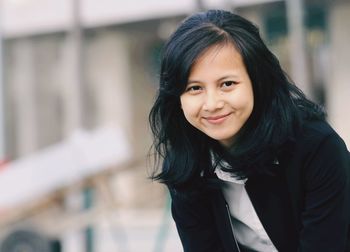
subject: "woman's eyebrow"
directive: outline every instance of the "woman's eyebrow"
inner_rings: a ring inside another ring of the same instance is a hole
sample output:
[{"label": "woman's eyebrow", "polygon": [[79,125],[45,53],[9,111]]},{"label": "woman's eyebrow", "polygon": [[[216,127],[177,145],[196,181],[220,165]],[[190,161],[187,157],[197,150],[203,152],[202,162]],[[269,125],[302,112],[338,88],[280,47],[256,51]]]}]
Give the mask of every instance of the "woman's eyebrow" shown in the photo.
[{"label": "woman's eyebrow", "polygon": [[[221,81],[225,79],[232,78],[238,78],[238,75],[229,74],[231,75],[226,75],[222,77],[221,77],[215,81],[217,81],[217,82]],[[199,80],[195,80],[195,79],[194,80],[190,80],[186,83],[188,84],[199,83],[204,83],[204,81]]]},{"label": "woman's eyebrow", "polygon": [[232,78],[238,78],[238,75],[230,74],[231,75],[226,75],[218,79],[217,81],[221,81],[225,79]]},{"label": "woman's eyebrow", "polygon": [[202,81],[198,80],[190,80],[186,83],[189,84],[198,83],[202,83]]}]

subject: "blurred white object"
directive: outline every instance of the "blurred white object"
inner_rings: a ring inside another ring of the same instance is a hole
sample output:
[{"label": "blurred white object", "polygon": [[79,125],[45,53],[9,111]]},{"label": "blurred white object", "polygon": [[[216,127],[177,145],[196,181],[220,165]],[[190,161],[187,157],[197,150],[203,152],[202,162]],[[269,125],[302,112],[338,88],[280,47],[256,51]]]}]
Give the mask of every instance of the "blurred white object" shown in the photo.
[{"label": "blurred white object", "polygon": [[130,160],[131,156],[131,149],[125,135],[120,129],[114,128],[105,128],[90,132],[81,130],[75,133],[65,141],[42,150],[22,159],[9,163],[4,170],[0,171],[0,209],[12,207],[21,203],[29,202],[48,193],[77,182],[88,176],[93,175],[110,167]]}]

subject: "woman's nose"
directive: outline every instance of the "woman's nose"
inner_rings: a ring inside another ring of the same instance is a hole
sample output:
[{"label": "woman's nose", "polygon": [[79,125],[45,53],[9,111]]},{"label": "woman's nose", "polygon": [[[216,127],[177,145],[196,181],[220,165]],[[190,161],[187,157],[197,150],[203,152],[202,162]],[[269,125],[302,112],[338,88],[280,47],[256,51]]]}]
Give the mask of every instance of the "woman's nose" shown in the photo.
[{"label": "woman's nose", "polygon": [[203,105],[203,109],[207,111],[214,111],[218,109],[221,109],[224,105],[223,97],[217,92],[208,92],[205,97],[205,100]]}]

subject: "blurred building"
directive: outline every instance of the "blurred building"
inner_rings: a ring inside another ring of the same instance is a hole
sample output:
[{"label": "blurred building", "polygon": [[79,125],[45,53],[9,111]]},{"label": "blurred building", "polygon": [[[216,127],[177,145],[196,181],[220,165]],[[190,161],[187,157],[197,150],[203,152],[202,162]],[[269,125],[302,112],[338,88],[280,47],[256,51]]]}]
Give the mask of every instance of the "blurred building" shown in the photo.
[{"label": "blurred building", "polygon": [[[217,8],[231,9],[253,21],[260,27],[263,37],[271,49],[275,52],[288,73],[293,67],[288,21],[288,6],[285,1],[229,0],[180,0],[176,1],[142,0],[117,1],[109,0],[75,0],[2,0],[1,17],[3,48],[4,97],[5,115],[5,145],[8,159],[14,160],[43,149],[65,138],[78,128],[92,129],[107,125],[116,125],[122,128],[130,141],[135,159],[141,159],[145,161],[114,177],[118,205],[126,209],[138,209],[161,208],[165,202],[164,192],[162,187],[150,183],[146,178],[147,174],[146,155],[151,143],[150,131],[148,125],[148,114],[154,98],[158,83],[159,56],[162,45],[179,21],[189,14],[200,9]],[[305,51],[307,82],[302,85],[312,99],[325,105],[330,121],[350,147],[350,118],[347,113],[350,103],[349,97],[350,93],[350,51],[348,47],[350,40],[350,1],[346,0],[325,1],[307,0],[303,4]],[[105,248],[95,251],[112,251]],[[297,80],[299,76],[291,76]]]},{"label": "blurred building", "polygon": [[[117,1],[83,1],[75,8],[72,0],[59,1],[49,0],[9,0],[3,2],[2,19],[2,33],[4,41],[4,76],[7,155],[11,160],[56,142],[66,136],[77,127],[93,128],[102,124],[117,124],[123,127],[134,144],[135,155],[143,155],[149,146],[149,133],[147,125],[147,114],[152,101],[157,83],[158,57],[163,40],[169,35],[178,21],[201,6],[207,8],[223,7],[233,9],[252,20],[260,26],[263,35],[267,42],[280,59],[288,73],[291,67],[289,47],[286,5],[283,1],[181,1],[174,3],[170,1],[129,1],[121,4]],[[311,76],[309,84],[312,98],[326,105],[331,121],[349,144],[350,138],[350,122],[346,115],[347,97],[350,92],[347,84],[348,74],[349,51],[346,46],[350,36],[347,27],[349,23],[349,0],[335,1],[306,1],[304,11],[306,32],[308,71]],[[255,2],[267,2],[269,3],[252,4]]]}]

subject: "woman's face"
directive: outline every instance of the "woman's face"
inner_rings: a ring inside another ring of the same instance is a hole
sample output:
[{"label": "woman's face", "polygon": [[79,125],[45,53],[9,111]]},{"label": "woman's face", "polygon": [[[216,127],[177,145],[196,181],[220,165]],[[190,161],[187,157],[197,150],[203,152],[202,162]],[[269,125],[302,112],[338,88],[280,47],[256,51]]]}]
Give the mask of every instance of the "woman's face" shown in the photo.
[{"label": "woman's face", "polygon": [[180,98],[182,109],[187,121],[196,128],[208,136],[218,141],[223,145],[228,147],[233,143],[236,135],[248,119],[252,112],[254,103],[252,84],[247,72],[241,56],[231,43],[223,46],[214,46],[210,48],[201,56],[198,59],[191,69],[186,89]]}]

